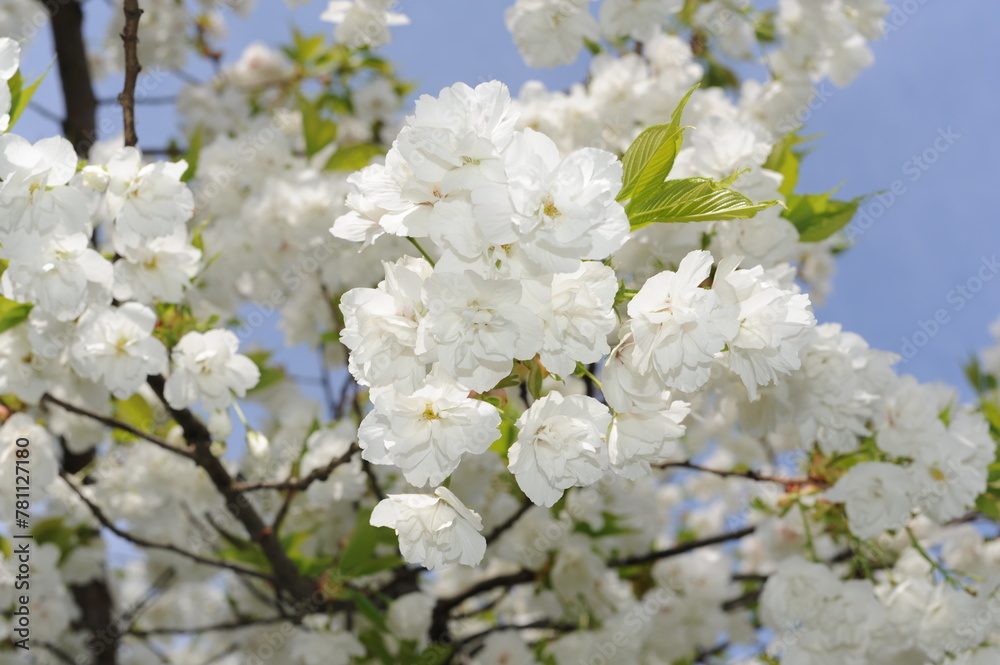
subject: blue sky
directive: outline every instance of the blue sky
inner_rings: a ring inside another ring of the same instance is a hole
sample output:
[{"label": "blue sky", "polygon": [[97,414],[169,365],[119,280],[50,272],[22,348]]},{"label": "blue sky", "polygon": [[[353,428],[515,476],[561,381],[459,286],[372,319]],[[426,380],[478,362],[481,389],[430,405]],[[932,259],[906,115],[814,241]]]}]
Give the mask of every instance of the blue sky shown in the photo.
[{"label": "blue sky", "polygon": [[[900,369],[924,380],[942,380],[965,389],[960,367],[970,354],[991,344],[988,326],[1000,313],[1000,236],[995,199],[1000,134],[997,130],[999,44],[994,31],[1000,23],[1000,3],[895,0],[888,36],[874,46],[877,62],[845,90],[829,85],[820,91],[825,100],[807,121],[806,132],[822,134],[815,152],[807,158],[799,186],[802,191],[825,191],[840,184],[844,197],[886,191],[868,202],[854,225],[856,245],[839,258],[833,294],[817,312],[820,321],[839,321],[878,348],[915,355]],[[473,84],[497,77],[516,91],[524,81],[535,77],[556,88],[581,79],[586,63],[549,70],[530,70],[522,64],[502,21],[506,0],[402,0],[400,9],[411,17],[412,25],[395,29],[395,41],[383,51],[398,63],[403,76],[418,83],[418,92],[434,93],[457,80]],[[293,22],[309,33],[331,28],[316,19],[325,2],[313,2],[291,13],[282,2],[262,0],[249,20],[229,14],[230,57],[237,57],[241,46],[255,40],[276,44],[285,39]],[[160,147],[168,135],[169,109],[145,106],[139,110],[139,133],[143,144]],[[29,110],[17,130],[33,139],[56,132],[56,125]],[[38,74],[48,65],[51,56],[46,31],[29,52],[25,70]],[[54,71],[38,96],[39,102],[59,113],[61,106]],[[90,36],[103,36],[107,7],[101,3],[86,3],[99,12],[87,23]],[[100,97],[113,97],[119,91],[120,79],[102,82]],[[109,104],[101,112],[119,125],[119,109]],[[314,366],[312,352],[298,355],[306,367]],[[162,95],[177,87],[167,80]]]}]

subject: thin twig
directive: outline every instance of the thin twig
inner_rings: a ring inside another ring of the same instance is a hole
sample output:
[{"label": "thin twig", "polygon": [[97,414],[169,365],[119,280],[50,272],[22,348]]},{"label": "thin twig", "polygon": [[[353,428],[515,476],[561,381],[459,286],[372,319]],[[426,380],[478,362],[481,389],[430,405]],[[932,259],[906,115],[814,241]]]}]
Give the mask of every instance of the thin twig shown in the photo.
[{"label": "thin twig", "polygon": [[187,450],[174,445],[160,438],[138,429],[129,424],[111,417],[102,415],[82,407],[71,404],[53,396],[46,392],[41,399],[41,403],[50,402],[68,411],[94,420],[114,429],[126,432],[160,447],[173,453],[194,460],[193,454]]},{"label": "thin twig", "polygon": [[380,502],[386,499],[386,495],[381,487],[377,477],[371,464],[366,460],[362,460],[362,467],[372,491]]},{"label": "thin twig", "polygon": [[304,491],[316,481],[325,481],[339,467],[348,462],[361,449],[355,442],[345,454],[335,458],[325,465],[315,469],[300,479],[290,477],[283,481],[265,481],[234,483],[233,488],[241,492],[247,492],[267,489],[276,490]]},{"label": "thin twig", "polygon": [[124,0],[124,12],[125,20],[124,27],[120,35],[124,45],[125,77],[124,88],[118,99],[123,109],[124,135],[125,146],[137,146],[138,140],[135,125],[135,90],[138,76],[142,68],[139,62],[137,50],[138,42],[138,26],[143,11],[139,6],[138,0]]},{"label": "thin twig", "polygon": [[76,665],[76,661],[71,656],[54,644],[50,642],[41,642],[40,646],[48,650],[62,662],[67,663],[70,665]]},{"label": "thin twig", "polygon": [[266,524],[257,509],[237,487],[232,476],[221,461],[212,451],[212,437],[205,424],[188,409],[173,409],[164,396],[165,380],[160,374],[148,377],[147,382],[181,428],[193,454],[195,463],[204,470],[215,487],[222,495],[227,509],[243,526],[250,538],[259,545],[272,570],[275,584],[297,601],[304,601],[313,596],[316,590],[316,582],[301,574],[278,539],[272,528]]},{"label": "thin twig", "polygon": [[751,526],[742,529],[686,543],[670,548],[639,555],[612,560],[608,562],[608,567],[623,567],[653,562],[676,556],[705,547],[741,539],[753,533],[757,527]]},{"label": "thin twig", "polygon": [[55,123],[62,127],[63,119],[57,114],[51,111],[39,103],[33,101],[28,103],[28,108],[42,117]]},{"label": "thin twig", "polygon": [[482,580],[457,595],[446,598],[440,598],[433,609],[431,626],[429,631],[431,640],[435,642],[445,641],[448,636],[448,623],[451,610],[459,606],[464,602],[482,593],[500,588],[506,588],[533,581],[536,577],[536,572],[526,569],[522,569],[512,573]]},{"label": "thin twig", "polygon": [[578,629],[578,625],[563,622],[559,622],[547,619],[540,619],[524,624],[501,624],[487,628],[456,641],[456,649],[483,637],[487,636],[493,633],[507,630],[516,631],[534,629],[544,629],[553,630],[559,632],[571,632]]},{"label": "thin twig", "polygon": [[175,569],[171,567],[164,570],[153,582],[148,590],[140,598],[133,607],[122,613],[113,625],[127,624],[129,628],[134,625],[140,616],[159,596],[172,582],[177,574]]},{"label": "thin twig", "polygon": [[282,525],[289,512],[293,500],[297,493],[295,490],[289,490],[286,493],[282,503],[272,523],[272,529],[277,534],[279,533]]},{"label": "thin twig", "polygon": [[676,462],[665,462],[652,465],[660,469],[676,468],[692,470],[715,475],[721,477],[739,477],[760,482],[772,482],[786,486],[791,485],[804,485],[815,481],[807,478],[783,478],[759,473],[751,470],[741,471],[710,468],[687,461],[680,461]]},{"label": "thin twig", "polygon": [[141,547],[169,551],[202,564],[228,570],[235,573],[246,575],[273,582],[272,576],[262,572],[225,561],[208,558],[167,543],[157,543],[124,531],[115,525],[103,512],[100,508],[84,495],[64,470],[60,470],[60,475],[73,492],[87,505],[93,515],[101,525],[119,537]]},{"label": "thin twig", "polygon": [[[174,104],[177,100],[177,95],[168,95],[166,96],[149,96],[141,97],[135,100],[136,105],[163,105]],[[99,105],[107,105],[120,103],[117,98],[106,98],[97,100]]]},{"label": "thin twig", "polygon": [[529,500],[525,499],[516,511],[502,523],[498,525],[489,533],[485,537],[487,544],[492,543],[515,524],[534,504]]},{"label": "thin twig", "polygon": [[330,376],[330,369],[326,357],[326,342],[321,340],[318,351],[321,373],[321,385],[325,400],[328,417],[332,420],[337,420],[338,409],[337,400]]},{"label": "thin twig", "polygon": [[210,632],[222,632],[233,631],[257,625],[264,625],[278,623],[308,616],[308,614],[299,614],[288,617],[284,616],[266,617],[253,619],[249,618],[244,618],[234,621],[215,624],[191,628],[167,627],[144,629],[131,629],[128,634],[138,637],[147,637],[159,635],[177,635],[198,634]]}]

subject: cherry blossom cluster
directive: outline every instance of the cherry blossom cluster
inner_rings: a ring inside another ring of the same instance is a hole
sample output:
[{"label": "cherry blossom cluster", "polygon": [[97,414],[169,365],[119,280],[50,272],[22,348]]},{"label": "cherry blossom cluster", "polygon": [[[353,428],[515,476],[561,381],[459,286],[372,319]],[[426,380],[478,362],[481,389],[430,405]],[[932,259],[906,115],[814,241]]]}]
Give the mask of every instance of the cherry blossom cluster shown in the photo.
[{"label": "cherry blossom cluster", "polygon": [[[764,27],[781,38],[767,54],[768,62],[780,79],[802,78],[813,82],[829,77],[838,85],[847,85],[861,69],[871,65],[873,58],[868,43],[882,36],[882,21],[890,10],[884,0],[783,0],[773,16],[754,7],[749,0],[710,0],[696,3],[691,22],[705,40],[716,39],[721,51],[732,58],[749,59],[773,41],[758,37]],[[551,67],[574,62],[585,45],[596,47],[603,38],[611,46],[625,40],[645,44],[661,34],[682,11],[688,11],[683,0],[602,0],[595,17],[587,0],[517,0],[506,12],[506,22],[525,61],[533,67]]]},{"label": "cherry blossom cluster", "polygon": [[[259,371],[245,356],[237,355],[237,338],[229,331],[189,332],[172,351],[172,366],[165,346],[153,333],[158,321],[157,304],[181,304],[202,265],[201,251],[191,245],[187,222],[194,212],[193,192],[180,180],[187,167],[185,161],[144,164],[139,150],[129,147],[114,150],[102,164],[89,165],[78,172],[76,152],[66,139],[55,137],[32,143],[10,132],[0,137],[0,207],[4,216],[0,232],[0,257],[6,261],[0,285],[3,298],[32,307],[26,323],[0,334],[0,390],[36,404],[49,389],[107,408],[107,394],[123,400],[135,394],[150,375],[168,374],[167,391],[171,404],[179,409],[200,402],[209,410],[228,409],[234,393],[241,396],[258,381]],[[93,247],[93,238],[100,238],[113,254],[112,260]],[[91,436],[73,437],[73,446],[88,447],[95,443]],[[15,59],[18,51],[5,39],[0,47]],[[57,433],[72,434],[72,427]]]},{"label": "cherry blossom cluster", "polygon": [[[460,84],[419,100],[382,164],[371,165],[350,178],[349,213],[338,218],[332,230],[335,236],[369,245],[385,234],[411,238],[428,258],[407,257],[385,265],[386,279],[375,288],[352,289],[341,298],[345,327],[340,340],[350,349],[349,368],[356,381],[371,388],[373,407],[358,429],[364,460],[396,466],[413,486],[439,485],[458,468],[464,455],[483,455],[500,436],[498,408],[484,399],[521,364],[530,363],[557,377],[570,378],[578,369],[610,357],[603,375],[608,385],[607,404],[588,396],[552,392],[536,400],[515,422],[518,437],[509,450],[509,469],[529,500],[552,507],[569,487],[595,484],[610,468],[632,479],[648,471],[683,433],[688,404],[671,398],[670,390],[693,394],[707,383],[714,367],[732,369],[755,399],[758,388],[799,367],[798,355],[814,322],[807,296],[761,268],[739,269],[740,256],[719,262],[711,288],[703,288],[715,263],[708,251],[691,252],[678,266],[648,279],[627,305],[629,320],[619,328],[615,307],[619,286],[615,272],[602,261],[622,247],[631,229],[623,207],[615,199],[621,188],[622,166],[613,154],[587,147],[562,156],[552,140],[532,129],[514,130],[517,119],[505,87],[494,81],[474,88]],[[438,260],[432,262],[420,243],[429,241]],[[607,340],[617,330],[621,343],[612,351]],[[416,537],[407,529],[400,538]]]}]

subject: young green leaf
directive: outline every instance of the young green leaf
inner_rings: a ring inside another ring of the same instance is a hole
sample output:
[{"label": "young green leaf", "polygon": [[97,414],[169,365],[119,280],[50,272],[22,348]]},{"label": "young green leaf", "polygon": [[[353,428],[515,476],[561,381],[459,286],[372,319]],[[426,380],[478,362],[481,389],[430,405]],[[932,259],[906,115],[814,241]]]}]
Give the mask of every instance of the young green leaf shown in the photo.
[{"label": "young green leaf", "polygon": [[38,79],[28,86],[24,86],[24,80],[22,75],[19,70],[7,83],[11,94],[11,99],[10,116],[7,131],[14,127],[18,119],[27,107],[32,98],[51,67],[51,64],[48,69]]},{"label": "young green leaf", "polygon": [[834,200],[830,198],[832,191],[824,194],[793,195],[788,198],[788,210],[782,215],[794,224],[802,242],[817,242],[828,238],[845,226],[851,221],[864,197],[860,197],[849,201]]},{"label": "young green leaf", "polygon": [[27,320],[29,314],[33,306],[31,303],[19,303],[0,297],[0,333],[4,332]]},{"label": "young green leaf", "polygon": [[376,144],[366,143],[356,143],[338,147],[325,165],[324,170],[347,171],[356,171],[368,165],[372,158],[383,153],[382,148]]},{"label": "young green leaf", "polygon": [[664,182],[669,174],[681,146],[683,129],[680,125],[681,116],[687,103],[697,86],[694,86],[684,97],[675,110],[669,123],[650,127],[643,131],[630,146],[623,157],[623,186],[616,199],[620,202],[642,194],[650,186]]},{"label": "young green leaf", "polygon": [[311,101],[300,95],[298,107],[302,115],[302,124],[307,156],[313,155],[336,139],[337,133],[337,124],[322,116],[319,102]]},{"label": "young green leaf", "polygon": [[626,208],[632,230],[641,228],[651,223],[667,223],[741,219],[751,218],[759,212],[774,205],[782,205],[776,200],[755,203],[743,195],[704,178],[688,178],[690,179],[668,181],[636,198]]}]

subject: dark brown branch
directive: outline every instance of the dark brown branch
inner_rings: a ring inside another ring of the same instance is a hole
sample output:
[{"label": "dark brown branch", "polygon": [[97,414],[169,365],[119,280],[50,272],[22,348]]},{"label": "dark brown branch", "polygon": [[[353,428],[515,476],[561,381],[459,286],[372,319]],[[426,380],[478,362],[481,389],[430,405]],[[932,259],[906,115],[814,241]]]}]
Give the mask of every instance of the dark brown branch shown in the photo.
[{"label": "dark brown branch", "polygon": [[234,621],[191,628],[181,628],[167,627],[144,629],[130,629],[129,634],[138,637],[147,637],[161,635],[179,635],[198,634],[212,632],[220,632],[233,631],[257,625],[264,625],[297,620],[309,615],[307,614],[296,614],[298,615],[255,618],[241,618]]},{"label": "dark brown branch", "polygon": [[336,469],[349,461],[360,449],[355,442],[345,454],[332,460],[327,464],[312,471],[301,479],[289,478],[283,481],[269,481],[234,483],[234,489],[241,492],[254,491],[265,489],[280,490],[304,491],[315,482],[321,482],[327,480]]},{"label": "dark brown branch", "polygon": [[366,460],[362,460],[362,466],[363,470],[368,480],[368,483],[373,493],[379,501],[385,500],[386,496],[380,485],[377,477],[371,464]]},{"label": "dark brown branch", "polygon": [[47,393],[41,397],[41,403],[49,402],[69,412],[89,418],[115,429],[126,432],[166,450],[189,459],[193,459],[193,455],[188,451],[173,445],[166,441],[136,428],[124,422],[111,417],[101,415],[82,407],[70,404]]},{"label": "dark brown branch", "polygon": [[751,470],[743,471],[716,469],[703,466],[687,461],[679,462],[666,462],[653,465],[657,468],[665,469],[676,468],[692,470],[712,474],[721,477],[739,477],[760,482],[771,482],[785,486],[792,485],[803,485],[814,481],[804,478],[784,478],[762,474]]},{"label": "dark brown branch", "polygon": [[321,385],[328,415],[331,420],[337,420],[339,408],[337,398],[330,377],[330,372],[326,357],[326,343],[321,341],[318,351],[320,363],[321,375]]},{"label": "dark brown branch", "polygon": [[458,640],[456,644],[456,648],[460,648],[465,645],[496,632],[507,631],[505,630],[516,631],[534,629],[546,629],[555,631],[560,633],[565,632],[571,632],[578,629],[577,625],[569,623],[555,621],[551,619],[540,619],[524,624],[501,624],[484,629],[478,632]]},{"label": "dark brown branch", "polygon": [[102,526],[121,538],[141,547],[168,551],[202,564],[228,570],[232,572],[273,582],[273,578],[268,574],[236,564],[224,561],[208,558],[167,543],[157,543],[124,531],[115,525],[103,512],[100,507],[87,498],[64,470],[60,470],[60,475],[73,492],[86,504],[90,511]]},{"label": "dark brown branch", "polygon": [[653,562],[676,556],[705,547],[740,539],[753,533],[757,527],[751,526],[742,529],[699,540],[689,542],[670,548],[639,555],[612,560],[608,562],[609,567],[623,567]]},{"label": "dark brown branch", "polygon": [[533,581],[536,577],[536,572],[529,570],[523,569],[513,573],[483,580],[475,584],[456,596],[439,599],[432,613],[432,624],[430,630],[430,638],[434,643],[446,642],[448,638],[448,623],[450,612],[464,602],[482,593],[500,588],[506,588]]},{"label": "dark brown branch", "polygon": [[[171,105],[177,102],[177,95],[168,95],[166,96],[145,96],[135,101],[136,105]],[[121,104],[118,98],[106,98],[97,100],[99,105]]]},{"label": "dark brown branch", "polygon": [[305,601],[318,591],[317,583],[301,575],[294,563],[290,558],[271,527],[267,526],[258,511],[237,486],[233,478],[222,463],[211,450],[212,438],[205,424],[187,409],[172,409],[164,396],[165,379],[157,374],[148,378],[149,384],[183,430],[196,464],[204,469],[212,482],[224,498],[227,509],[243,526],[252,540],[258,543],[271,566],[276,585],[298,601]]},{"label": "dark brown branch", "polygon": [[722,609],[725,611],[731,611],[735,609],[739,609],[753,605],[759,598],[762,592],[762,589],[755,589],[733,599],[726,601],[722,604]]},{"label": "dark brown branch", "polygon": [[66,113],[63,123],[63,132],[81,158],[86,158],[90,148],[97,141],[96,122],[97,101],[93,89],[83,31],[83,13],[80,0],[65,0],[58,2],[44,2],[50,15],[59,73]]},{"label": "dark brown branch", "polygon": [[492,543],[515,524],[534,504],[529,500],[525,499],[516,511],[502,523],[498,525],[489,533],[485,537],[487,544]]},{"label": "dark brown branch", "polygon": [[[65,113],[61,122],[63,133],[81,159],[85,159],[97,138],[96,119],[97,101],[93,88],[84,36],[84,16],[80,0],[63,0],[43,3],[50,17]],[[80,612],[72,627],[86,633],[90,642],[101,646],[94,650],[90,665],[116,665],[119,636],[102,635],[113,619],[113,600],[106,579],[95,579],[83,584],[69,585],[69,589]],[[82,453],[74,453],[60,440],[64,452],[60,466],[70,473],[77,473],[95,460],[96,448]],[[41,112],[36,104],[35,110]]]},{"label": "dark brown branch", "polygon": [[57,657],[58,660],[69,665],[76,665],[76,661],[71,656],[54,644],[50,642],[41,642],[40,645]]},{"label": "dark brown branch", "polygon": [[721,654],[727,650],[730,646],[729,642],[724,642],[712,648],[700,650],[694,658],[693,663],[701,663],[706,662],[714,656]]},{"label": "dark brown branch", "polygon": [[124,0],[124,10],[125,21],[123,30],[120,35],[124,46],[125,78],[123,91],[118,98],[123,110],[124,132],[125,146],[137,146],[138,140],[135,125],[135,90],[138,76],[142,68],[139,62],[137,52],[138,40],[138,26],[143,11],[139,6],[138,0]]},{"label": "dark brown branch", "polygon": [[292,502],[297,493],[298,492],[288,490],[277,513],[273,520],[271,529],[276,533],[274,534],[279,534],[282,525],[290,510]]}]

